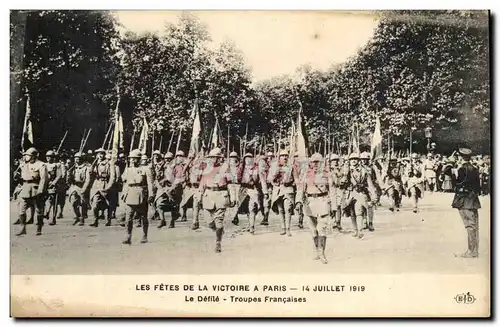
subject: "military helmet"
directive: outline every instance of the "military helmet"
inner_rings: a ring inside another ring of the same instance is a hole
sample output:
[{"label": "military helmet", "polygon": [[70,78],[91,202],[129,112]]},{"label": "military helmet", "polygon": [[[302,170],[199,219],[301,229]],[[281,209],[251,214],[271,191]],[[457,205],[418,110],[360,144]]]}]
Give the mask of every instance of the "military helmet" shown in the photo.
[{"label": "military helmet", "polygon": [[310,161],[311,162],[319,162],[323,160],[323,158],[321,154],[319,153],[315,153],[311,156]]},{"label": "military helmet", "polygon": [[159,150],[155,150],[154,152],[153,150],[153,155],[155,155],[156,154],[161,156],[161,152]]},{"label": "military helmet", "polygon": [[348,158],[349,160],[354,159],[359,159],[360,157],[358,153],[356,152],[354,152],[350,154]]},{"label": "military helmet", "polygon": [[125,158],[125,154],[124,153],[120,153],[118,157],[121,158]]},{"label": "military helmet", "polygon": [[208,157],[222,157],[222,152],[220,148],[217,147],[213,149],[209,152]]},{"label": "military helmet", "polygon": [[242,158],[244,158],[248,157],[253,158],[253,155],[250,153],[245,153],[244,157]]},{"label": "military helmet", "polygon": [[50,150],[46,152],[46,157],[54,157],[55,155],[54,151]]},{"label": "military helmet", "polygon": [[238,158],[239,157],[237,153],[233,151],[233,152],[230,153],[229,157],[232,158]]},{"label": "military helmet", "polygon": [[148,160],[148,156],[146,155],[141,155],[141,160]]},{"label": "military helmet", "polygon": [[360,155],[360,159],[369,160],[370,158],[370,153],[366,152],[362,152]]},{"label": "military helmet", "polygon": [[135,149],[131,151],[129,155],[129,158],[141,158],[141,153],[139,149]]},{"label": "military helmet", "polygon": [[462,156],[465,156],[470,157],[472,155],[472,151],[470,149],[466,148],[461,148],[460,147],[459,152]]},{"label": "military helmet", "polygon": [[77,158],[81,158],[82,154],[81,152],[76,152],[78,153],[75,153],[74,157]]},{"label": "military helmet", "polygon": [[88,155],[92,155],[93,153],[93,151],[92,150],[88,150],[87,153]]},{"label": "military helmet", "polygon": [[270,152],[267,152],[266,156],[269,157],[274,157],[274,153],[269,151]]},{"label": "military helmet", "polygon": [[181,150],[177,151],[175,155],[176,157],[179,156],[185,157],[185,153]]},{"label": "military helmet", "polygon": [[282,150],[279,152],[279,156],[289,156],[288,151],[286,150]]},{"label": "military helmet", "polygon": [[412,153],[411,157],[414,159],[417,159],[418,158],[418,154],[416,153]]},{"label": "military helmet", "polygon": [[167,152],[165,155],[165,159],[173,159],[174,156],[172,152]]},{"label": "military helmet", "polygon": [[100,148],[96,150],[95,153],[106,153],[106,151],[102,148]]},{"label": "military helmet", "polygon": [[38,155],[38,151],[33,147],[32,147],[28,149],[24,152],[24,155],[28,155],[33,156]]},{"label": "military helmet", "polygon": [[329,159],[330,161],[339,160],[339,156],[338,155],[333,153],[334,154],[330,154]]}]

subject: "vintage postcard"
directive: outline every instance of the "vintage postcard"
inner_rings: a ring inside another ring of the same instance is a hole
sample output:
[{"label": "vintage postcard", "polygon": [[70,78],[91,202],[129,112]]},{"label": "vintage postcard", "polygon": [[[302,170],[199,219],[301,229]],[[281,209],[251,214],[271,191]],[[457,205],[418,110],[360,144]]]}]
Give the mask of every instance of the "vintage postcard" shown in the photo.
[{"label": "vintage postcard", "polygon": [[491,189],[490,12],[472,10],[300,11],[170,11],[10,10],[10,296],[12,317],[491,317],[491,270],[490,193]]}]

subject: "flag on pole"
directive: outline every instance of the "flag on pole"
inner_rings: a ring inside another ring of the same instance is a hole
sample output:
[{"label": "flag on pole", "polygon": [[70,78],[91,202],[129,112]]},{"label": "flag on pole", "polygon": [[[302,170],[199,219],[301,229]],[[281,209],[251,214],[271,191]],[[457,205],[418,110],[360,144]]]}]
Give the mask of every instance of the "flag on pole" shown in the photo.
[{"label": "flag on pole", "polygon": [[120,116],[119,109],[120,97],[118,96],[115,113],[115,120],[113,137],[112,150],[112,154],[113,158],[117,158],[118,154],[120,139]]},{"label": "flag on pole", "polygon": [[379,117],[377,115],[376,120],[375,129],[373,135],[372,134],[371,151],[371,160],[375,160],[381,157],[382,155],[382,139],[380,121]]},{"label": "flag on pole", "polygon": [[191,115],[193,119],[192,134],[190,146],[190,153],[191,153],[195,156],[199,153],[200,149],[201,122],[199,110],[198,105],[198,100],[196,99],[194,103],[193,109]]},{"label": "flag on pole", "polygon": [[307,158],[308,154],[308,140],[305,131],[305,125],[303,117],[302,106],[302,104],[299,99],[299,110],[297,118],[296,128],[297,130],[296,153],[299,157],[303,158]]},{"label": "flag on pole", "polygon": [[147,148],[147,142],[148,138],[149,128],[148,124],[145,118],[143,118],[143,125],[140,137],[139,144],[139,150],[140,150],[142,154],[146,154]]},{"label": "flag on pole", "polygon": [[21,145],[24,151],[33,146],[34,145],[33,136],[33,132],[31,118],[31,116],[30,99],[28,94],[27,99],[26,106],[26,110],[22,136]]},{"label": "flag on pole", "polygon": [[214,128],[211,141],[211,149],[218,147],[219,143],[219,125],[217,115]]},{"label": "flag on pole", "polygon": [[122,149],[124,149],[124,135],[123,118],[121,112],[119,112],[119,119],[118,123],[119,131],[119,147]]}]

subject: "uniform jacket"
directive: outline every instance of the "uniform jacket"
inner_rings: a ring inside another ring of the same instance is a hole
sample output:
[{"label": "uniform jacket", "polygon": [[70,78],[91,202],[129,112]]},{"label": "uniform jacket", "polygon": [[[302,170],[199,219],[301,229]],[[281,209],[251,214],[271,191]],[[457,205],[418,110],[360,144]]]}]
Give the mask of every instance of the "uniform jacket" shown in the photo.
[{"label": "uniform jacket", "polygon": [[304,181],[302,185],[302,189],[304,208],[304,213],[308,216],[315,217],[329,215],[331,207],[330,187],[333,183],[332,180],[332,176],[329,171],[324,165],[320,165],[317,170],[309,166],[305,172]]},{"label": "uniform jacket", "polygon": [[95,165],[91,171],[92,181],[92,185],[90,195],[92,199],[96,194],[101,193],[104,197],[105,194],[102,194],[108,192],[113,186],[116,180],[116,170],[114,164],[107,160],[103,160]]},{"label": "uniform jacket", "polygon": [[[227,173],[228,169],[227,163],[218,166],[206,165],[204,168],[200,182],[199,188],[202,195],[202,207],[207,210],[224,209],[228,207],[232,199],[236,200],[237,194],[230,194],[230,190],[228,187],[229,182]],[[209,188],[220,188],[220,190],[212,190]]]},{"label": "uniform jacket", "polygon": [[151,168],[147,166],[141,166],[137,167],[127,167],[122,177],[125,184],[124,193],[122,197],[123,201],[128,205],[139,205],[143,204],[147,201],[148,197],[153,195],[153,181]]},{"label": "uniform jacket", "polygon": [[68,173],[68,184],[71,184],[70,190],[70,194],[75,191],[79,193],[85,193],[89,192],[91,180],[91,169],[90,165],[86,163],[82,163],[82,164],[74,166],[73,170]]},{"label": "uniform jacket", "polygon": [[458,209],[477,209],[481,208],[478,196],[481,190],[480,186],[479,175],[478,170],[469,163],[465,162],[458,170],[458,176],[456,182],[456,192],[452,203],[452,207]]},{"label": "uniform jacket", "polygon": [[37,160],[33,163],[23,163],[20,169],[21,171],[21,177],[23,181],[22,187],[20,191],[18,196],[21,198],[30,198],[44,194],[46,192],[48,185],[48,180],[46,168],[44,162]]}]

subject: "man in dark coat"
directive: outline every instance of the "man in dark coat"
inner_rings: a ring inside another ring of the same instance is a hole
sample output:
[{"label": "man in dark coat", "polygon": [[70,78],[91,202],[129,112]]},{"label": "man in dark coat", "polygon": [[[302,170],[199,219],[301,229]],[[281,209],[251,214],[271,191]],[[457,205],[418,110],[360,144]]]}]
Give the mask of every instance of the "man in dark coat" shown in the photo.
[{"label": "man in dark coat", "polygon": [[460,215],[463,221],[468,234],[468,251],[458,256],[465,258],[477,258],[478,254],[479,233],[478,218],[478,209],[481,207],[478,196],[481,190],[478,170],[470,162],[472,152],[470,149],[462,148],[459,151],[463,159],[463,164],[458,170],[456,185],[456,192],[453,200],[452,207],[458,209]]}]

